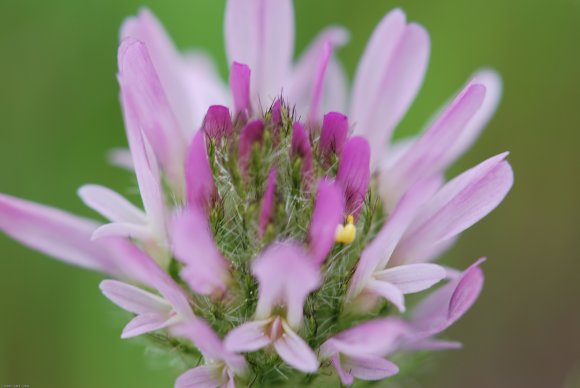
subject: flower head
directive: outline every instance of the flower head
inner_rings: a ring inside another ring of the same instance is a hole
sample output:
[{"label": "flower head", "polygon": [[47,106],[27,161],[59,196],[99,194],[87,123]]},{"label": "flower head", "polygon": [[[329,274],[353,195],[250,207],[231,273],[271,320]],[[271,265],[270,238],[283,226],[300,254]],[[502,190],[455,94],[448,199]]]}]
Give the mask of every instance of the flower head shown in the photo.
[{"label": "flower head", "polygon": [[[386,358],[396,354],[400,363],[413,350],[455,348],[457,343],[433,339],[463,315],[475,303],[484,282],[479,260],[461,274],[432,262],[464,231],[497,207],[510,190],[514,177],[505,152],[490,158],[446,183],[443,178],[447,168],[472,144],[495,110],[501,93],[501,80],[492,70],[480,70],[423,133],[413,138],[391,143],[392,133],[415,97],[425,74],[430,46],[428,33],[397,9],[386,15],[372,34],[356,72],[350,98],[336,52],[349,38],[344,28],[325,29],[293,64],[294,24],[291,0],[228,0],[226,9],[225,38],[230,71],[228,85],[219,78],[211,61],[201,54],[180,55],[151,11],[143,10],[123,24],[118,59],[121,100],[130,154],[117,150],[115,159],[131,169],[137,180],[143,208],[132,204],[115,191],[95,184],[83,186],[78,193],[86,204],[109,221],[103,224],[2,194],[0,198],[0,229],[16,240],[67,262],[104,273],[117,280],[103,280],[100,288],[106,297],[133,316],[121,334],[123,338],[141,335],[165,338],[189,368],[177,380],[176,387],[299,384],[334,371],[343,384],[352,384],[354,379],[379,380],[398,373],[399,367]],[[420,302],[407,322],[397,314],[406,310],[405,294],[427,292],[439,282],[447,282]]]}]

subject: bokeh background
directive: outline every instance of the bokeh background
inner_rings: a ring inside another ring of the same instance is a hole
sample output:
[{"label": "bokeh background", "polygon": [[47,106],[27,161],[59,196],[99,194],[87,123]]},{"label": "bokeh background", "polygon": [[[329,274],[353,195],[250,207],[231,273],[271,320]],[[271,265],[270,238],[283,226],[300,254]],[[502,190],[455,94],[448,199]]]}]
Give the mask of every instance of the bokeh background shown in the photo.
[{"label": "bokeh background", "polygon": [[[483,65],[496,68],[504,77],[505,93],[500,109],[479,142],[451,171],[452,175],[499,151],[510,150],[516,183],[507,200],[490,216],[467,232],[443,262],[463,268],[483,254],[490,258],[485,264],[486,288],[474,309],[448,332],[446,336],[464,341],[465,350],[438,354],[427,361],[418,376],[402,386],[414,387],[555,387],[580,388],[580,185],[578,168],[580,163],[580,0],[476,0],[400,1],[296,0],[297,44],[299,51],[326,24],[343,24],[352,31],[352,40],[339,54],[351,78],[370,32],[386,11],[399,6],[428,29],[432,39],[432,57],[424,86],[397,134],[416,133],[435,110],[459,88],[472,72]],[[0,0],[0,191],[92,216],[76,196],[76,189],[85,182],[100,183],[126,193],[132,186],[128,174],[106,164],[105,150],[125,143],[115,81],[117,35],[121,20],[146,4],[160,17],[180,48],[195,46],[213,53],[225,78],[226,72],[222,27],[224,0],[111,0],[93,1],[59,0]],[[28,384],[33,387],[171,387],[176,371],[137,340],[121,341],[119,335],[127,316],[100,295],[97,286],[102,277],[49,259],[0,235],[0,384]]]}]

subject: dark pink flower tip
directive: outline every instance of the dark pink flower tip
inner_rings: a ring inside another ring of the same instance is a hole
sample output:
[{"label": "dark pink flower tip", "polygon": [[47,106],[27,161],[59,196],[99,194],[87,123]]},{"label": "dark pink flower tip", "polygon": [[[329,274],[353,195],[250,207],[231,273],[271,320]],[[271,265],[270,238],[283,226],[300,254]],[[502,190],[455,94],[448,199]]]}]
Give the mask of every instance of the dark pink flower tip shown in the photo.
[{"label": "dark pink flower tip", "polygon": [[248,165],[252,150],[253,143],[261,143],[263,138],[264,124],[262,120],[254,120],[246,125],[241,131],[240,135],[239,144],[239,158],[240,166],[243,172],[247,172]]},{"label": "dark pink flower tip", "polygon": [[233,131],[233,125],[229,110],[227,107],[219,105],[211,105],[209,108],[204,119],[203,126],[202,125],[204,131],[210,138],[220,140],[224,136],[229,136]]},{"label": "dark pink flower tip", "polygon": [[293,157],[298,157],[302,159],[302,172],[305,177],[309,176],[312,170],[312,151],[308,135],[304,128],[300,123],[297,122],[293,124],[293,129],[291,145],[291,152]]},{"label": "dark pink flower tip", "polygon": [[341,189],[335,183],[328,181],[321,181],[318,186],[315,204],[308,235],[311,255],[317,264],[321,264],[325,259],[334,244],[337,225],[342,222],[344,211],[344,203]]},{"label": "dark pink flower tip", "polygon": [[341,186],[343,190],[346,203],[346,213],[351,214],[357,219],[366,195],[368,189],[370,177],[370,146],[365,138],[358,136],[354,136],[349,139],[344,146],[340,161],[336,179]]},{"label": "dark pink flower tip", "polygon": [[190,146],[186,160],[186,179],[187,201],[192,206],[206,208],[211,205],[217,193],[210,164],[208,158],[204,132],[200,130],[196,133]]},{"label": "dark pink flower tip", "polygon": [[330,112],[324,116],[319,145],[321,156],[326,159],[334,153],[340,157],[345,141],[346,143],[349,125],[347,116],[337,112]]},{"label": "dark pink flower tip", "polygon": [[230,88],[233,96],[235,112],[236,114],[250,110],[250,82],[251,70],[247,65],[236,62],[233,62],[230,74]]},{"label": "dark pink flower tip", "polygon": [[281,99],[276,99],[272,106],[272,123],[274,127],[276,127],[280,125],[282,120],[282,113],[281,108],[282,110],[282,104]]},{"label": "dark pink flower tip", "polygon": [[270,170],[270,172],[266,184],[266,188],[263,197],[259,217],[259,234],[261,238],[263,236],[270,221],[271,221],[274,210],[274,205],[276,186],[276,181],[277,171],[275,167]]}]

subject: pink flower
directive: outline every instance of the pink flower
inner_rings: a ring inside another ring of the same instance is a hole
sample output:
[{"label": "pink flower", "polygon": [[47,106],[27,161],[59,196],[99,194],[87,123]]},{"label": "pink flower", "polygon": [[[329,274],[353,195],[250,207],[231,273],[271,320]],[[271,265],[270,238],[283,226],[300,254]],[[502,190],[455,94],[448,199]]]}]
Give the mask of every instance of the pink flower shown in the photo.
[{"label": "pink flower", "polygon": [[[252,267],[253,274],[257,277],[259,284],[259,297],[256,309],[255,320],[241,325],[232,330],[225,339],[226,349],[236,352],[245,352],[258,350],[271,344],[282,359],[295,368],[304,372],[315,372],[318,368],[318,363],[316,355],[304,340],[297,335],[296,331],[302,324],[304,302],[307,296],[320,285],[320,276],[316,267],[309,259],[307,253],[299,246],[290,242],[273,244],[257,258]],[[284,312],[283,316],[274,312],[275,306],[280,306]]]},{"label": "pink flower", "polygon": [[232,353],[226,350],[223,343],[217,335],[206,322],[198,319],[190,319],[172,327],[171,331],[174,335],[187,338],[200,349],[204,356],[205,364],[188,370],[176,379],[175,388],[209,387],[235,387],[235,383],[234,379],[236,375],[244,375],[247,370],[247,364],[242,356]]},{"label": "pink flower", "polygon": [[[295,384],[307,374],[316,379],[320,360],[331,362],[343,384],[352,384],[355,378],[378,381],[398,373],[399,368],[385,357],[421,349],[458,348],[458,343],[439,340],[435,337],[462,316],[476,300],[484,283],[479,260],[462,273],[431,263],[465,231],[499,205],[514,183],[506,152],[490,158],[445,183],[445,171],[472,144],[494,112],[501,93],[501,79],[491,70],[478,71],[419,137],[392,142],[392,134],[418,92],[426,70],[430,47],[428,33],[397,9],[387,14],[375,29],[358,66],[349,99],[345,75],[333,53],[349,39],[345,29],[334,27],[324,30],[293,64],[294,18],[291,0],[229,0],[226,7],[225,26],[226,53],[230,65],[229,90],[204,54],[179,54],[156,18],[146,9],[123,23],[118,59],[122,109],[130,152],[116,150],[113,159],[135,173],[143,206],[135,206],[113,190],[92,183],[78,190],[83,201],[109,221],[104,224],[0,194],[0,230],[24,244],[66,262],[102,272],[119,280],[103,280],[101,290],[112,302],[135,315],[122,332],[124,338],[161,330],[184,347],[174,347],[179,354],[192,343],[204,357],[176,380],[176,387],[234,387],[236,383],[276,383],[262,375],[266,367]],[[420,302],[407,323],[394,315],[406,310],[405,295],[425,291],[444,279],[450,281]],[[379,309],[377,305],[383,298],[399,311]],[[285,364],[267,365],[279,356]],[[255,357],[238,353],[259,352]]]},{"label": "pink flower", "polygon": [[337,334],[326,341],[320,348],[320,357],[330,359],[344,385],[351,385],[355,377],[365,380],[380,380],[398,373],[399,369],[395,364],[383,358],[387,355],[392,353],[397,347],[400,340],[407,331],[407,324],[395,318],[385,318],[372,320],[358,325]]}]

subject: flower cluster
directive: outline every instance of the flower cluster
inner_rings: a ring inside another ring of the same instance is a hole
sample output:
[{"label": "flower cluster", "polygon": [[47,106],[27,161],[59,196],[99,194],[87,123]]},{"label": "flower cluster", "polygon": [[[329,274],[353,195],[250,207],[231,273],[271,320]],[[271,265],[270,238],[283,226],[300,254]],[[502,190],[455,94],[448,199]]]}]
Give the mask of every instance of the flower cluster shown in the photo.
[{"label": "flower cluster", "polygon": [[[494,71],[480,70],[418,137],[392,143],[392,132],[412,102],[423,79],[429,55],[429,38],[422,26],[407,22],[403,11],[395,10],[386,15],[373,33],[356,73],[349,99],[343,71],[333,52],[347,41],[348,33],[338,26],[323,31],[296,63],[292,63],[294,26],[291,0],[228,0],[225,25],[226,47],[230,64],[229,91],[216,74],[211,62],[200,53],[179,54],[154,16],[147,9],[123,23],[118,59],[118,77],[129,150],[115,150],[111,155],[113,162],[135,172],[142,201],[142,209],[108,188],[88,184],[79,189],[80,199],[110,222],[102,224],[5,195],[0,195],[0,229],[15,239],[59,259],[113,276],[99,285],[105,297],[134,316],[122,331],[122,339],[148,334],[188,361],[191,368],[177,379],[176,387],[292,384],[308,384],[334,371],[343,384],[351,385],[355,379],[378,380],[397,374],[400,368],[386,357],[408,355],[416,351],[457,348],[461,344],[438,339],[438,335],[463,315],[477,299],[484,281],[479,259],[463,272],[432,263],[464,231],[493,210],[508,193],[514,178],[505,153],[494,156],[445,183],[445,169],[471,145],[495,110],[502,86]],[[447,282],[415,305],[407,316],[405,295],[425,291],[442,282]]]}]

